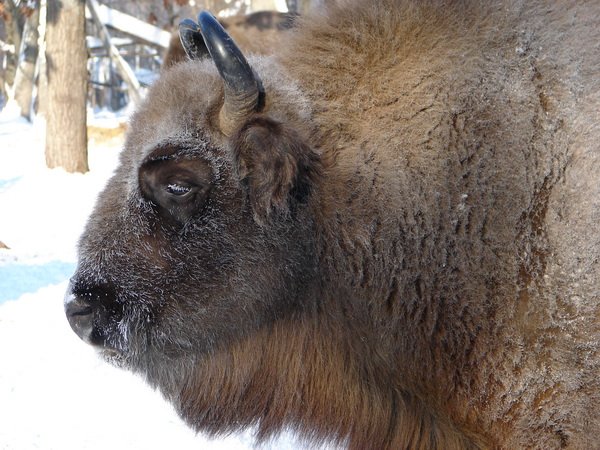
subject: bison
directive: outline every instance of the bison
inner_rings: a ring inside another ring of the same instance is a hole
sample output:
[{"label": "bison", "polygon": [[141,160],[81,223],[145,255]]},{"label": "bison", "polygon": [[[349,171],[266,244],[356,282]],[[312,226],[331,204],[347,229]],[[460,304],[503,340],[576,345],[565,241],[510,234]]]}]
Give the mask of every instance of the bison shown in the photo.
[{"label": "bison", "polygon": [[[258,443],[288,428],[310,443],[329,442],[352,449],[435,449],[600,448],[600,2],[356,0],[302,18],[270,56],[245,56],[208,12],[180,24],[182,41],[191,59],[164,72],[133,117],[118,169],[101,194],[79,243],[79,261],[65,300],[66,314],[73,330],[111,362],[137,373],[163,394],[192,428],[214,435],[256,426]],[[203,42],[212,58],[199,58]]]}]

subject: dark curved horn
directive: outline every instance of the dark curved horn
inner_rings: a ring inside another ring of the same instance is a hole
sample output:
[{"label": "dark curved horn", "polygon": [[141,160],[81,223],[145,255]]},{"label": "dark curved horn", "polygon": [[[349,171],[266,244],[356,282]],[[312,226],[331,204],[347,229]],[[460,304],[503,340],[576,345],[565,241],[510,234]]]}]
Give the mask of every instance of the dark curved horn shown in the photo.
[{"label": "dark curved horn", "polygon": [[260,83],[239,48],[213,15],[203,10],[198,17],[199,28],[207,48],[224,82],[225,89],[224,103],[220,113],[220,129],[226,135],[230,135],[242,122],[251,113],[258,110],[260,102]]},{"label": "dark curved horn", "polygon": [[183,47],[188,57],[193,60],[201,59],[203,57],[207,56],[206,48],[198,25],[192,19],[185,19],[179,23],[179,36]]}]

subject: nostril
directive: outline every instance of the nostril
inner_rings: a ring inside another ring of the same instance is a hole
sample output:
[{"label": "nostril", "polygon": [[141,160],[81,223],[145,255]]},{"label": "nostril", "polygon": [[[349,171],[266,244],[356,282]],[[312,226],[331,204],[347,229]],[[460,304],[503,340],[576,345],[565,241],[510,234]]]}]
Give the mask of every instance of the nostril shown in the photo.
[{"label": "nostril", "polygon": [[65,313],[72,329],[81,339],[88,343],[92,343],[92,337],[94,321],[94,307],[69,291],[65,297]]},{"label": "nostril", "polygon": [[72,308],[71,309],[71,304],[67,309],[67,315],[72,316],[82,316],[91,314],[93,311],[92,307]]},{"label": "nostril", "polygon": [[67,316],[83,316],[87,315],[92,314],[93,310],[92,306],[80,298],[68,293],[65,302],[65,312]]}]

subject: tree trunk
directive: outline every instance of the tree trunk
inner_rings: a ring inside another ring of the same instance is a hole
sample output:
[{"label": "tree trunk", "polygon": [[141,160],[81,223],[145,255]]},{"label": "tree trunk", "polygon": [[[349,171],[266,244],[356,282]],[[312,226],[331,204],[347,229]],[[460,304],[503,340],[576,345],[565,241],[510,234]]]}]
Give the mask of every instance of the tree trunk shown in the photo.
[{"label": "tree trunk", "polygon": [[86,107],[87,81],[87,51],[85,43],[85,0],[62,0],[60,1],[49,1],[47,5],[46,60],[48,75],[48,110],[46,116],[47,127],[46,136],[46,163],[49,168],[61,167],[70,172],[88,172],[87,151]]},{"label": "tree trunk", "polygon": [[39,5],[31,13],[25,22],[19,55],[19,61],[14,83],[14,97],[21,109],[21,115],[31,121],[32,111],[32,103],[34,80],[36,63],[38,56],[38,41],[39,35],[38,31],[39,19]]}]

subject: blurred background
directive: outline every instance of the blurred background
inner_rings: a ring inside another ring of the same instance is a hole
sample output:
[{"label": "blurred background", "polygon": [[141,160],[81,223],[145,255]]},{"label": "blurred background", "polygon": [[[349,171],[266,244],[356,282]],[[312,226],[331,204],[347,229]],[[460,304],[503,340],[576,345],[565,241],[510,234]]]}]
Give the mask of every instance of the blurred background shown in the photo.
[{"label": "blurred background", "polygon": [[[70,329],[63,312],[63,296],[77,260],[77,242],[97,196],[116,167],[129,116],[164,69],[183,60],[177,36],[173,34],[181,18],[194,18],[200,10],[207,9],[215,14],[245,52],[271,53],[281,34],[291,30],[296,16],[324,6],[325,0],[0,0],[0,450],[55,449],[65,450],[118,449],[252,449],[253,431],[214,439],[192,433],[163,399],[135,376],[105,364]],[[285,449],[303,448],[289,433],[261,448]]]}]

